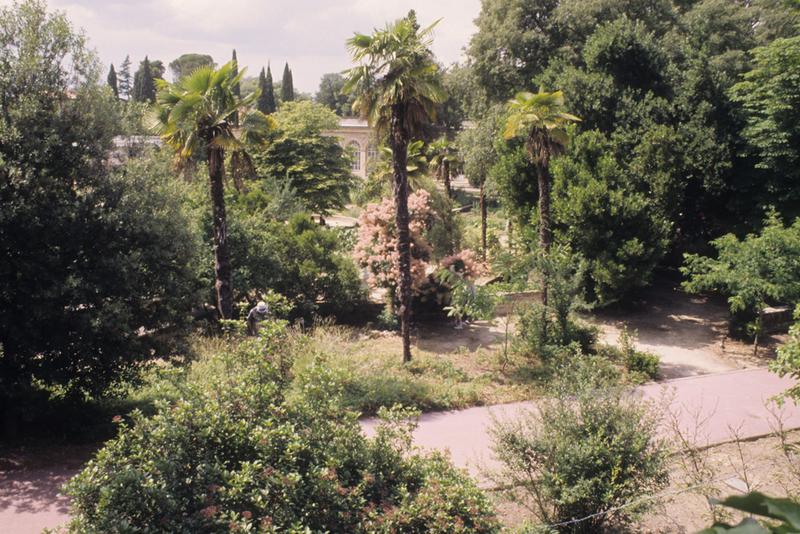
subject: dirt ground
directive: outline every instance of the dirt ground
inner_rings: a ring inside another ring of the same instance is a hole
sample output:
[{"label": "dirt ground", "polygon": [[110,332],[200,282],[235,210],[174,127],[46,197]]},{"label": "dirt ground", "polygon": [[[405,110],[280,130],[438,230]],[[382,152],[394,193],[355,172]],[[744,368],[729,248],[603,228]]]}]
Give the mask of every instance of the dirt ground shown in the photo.
[{"label": "dirt ground", "polygon": [[[677,454],[670,459],[670,483],[652,500],[653,506],[635,522],[631,531],[646,534],[684,534],[693,533],[709,526],[716,520],[738,522],[742,517],[721,507],[713,508],[709,505],[708,498],[721,498],[754,490],[773,496],[797,495],[800,485],[800,460],[786,456],[782,451],[781,440],[772,436],[751,441],[738,443],[734,442],[713,447],[699,453],[698,461],[706,471],[701,474],[686,467],[687,463]],[[533,517],[530,511],[517,503],[510,503],[497,494],[493,494],[503,523],[510,527],[518,526]],[[795,445],[800,439],[800,431],[788,432],[788,442]]]},{"label": "dirt ground", "polygon": [[[622,327],[638,333],[637,348],[657,354],[661,359],[661,378],[669,379],[764,366],[774,357],[775,348],[786,338],[778,334],[762,340],[758,355],[754,357],[752,344],[730,338],[728,334],[728,309],[725,302],[702,296],[690,295],[674,287],[664,286],[647,290],[639,302],[624,311],[612,309],[583,314],[582,318],[600,328],[600,342],[616,345]],[[493,350],[501,348],[505,337],[505,318],[500,317],[491,322],[477,322],[461,331],[456,331],[444,324],[422,329],[417,332],[417,346],[424,351],[441,354],[463,351],[473,352],[482,348]],[[511,323],[508,333],[513,334],[514,327]]]}]

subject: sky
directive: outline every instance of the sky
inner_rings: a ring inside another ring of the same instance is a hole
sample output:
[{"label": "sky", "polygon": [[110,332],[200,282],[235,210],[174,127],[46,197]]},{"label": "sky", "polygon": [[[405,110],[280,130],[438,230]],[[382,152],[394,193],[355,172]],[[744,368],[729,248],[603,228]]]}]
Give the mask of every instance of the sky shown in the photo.
[{"label": "sky", "polygon": [[[132,0],[48,0],[49,8],[64,11],[75,27],[84,29],[103,63],[118,66],[128,53],[134,66],[147,55],[152,59],[161,59],[165,65],[183,53],[192,52],[210,54],[218,64],[229,61],[232,49],[236,47],[239,65],[248,67],[248,76],[254,76],[270,61],[274,79],[279,82],[286,60],[292,71],[295,90],[314,94],[324,73],[342,71],[351,65],[344,41],[355,32],[366,33],[404,15],[412,8],[416,10],[421,24],[426,25],[441,17],[435,33],[433,49],[439,61],[448,64],[459,61],[471,36],[476,30],[473,22],[480,10],[480,0]],[[0,0],[0,5],[12,4],[11,0]]]}]

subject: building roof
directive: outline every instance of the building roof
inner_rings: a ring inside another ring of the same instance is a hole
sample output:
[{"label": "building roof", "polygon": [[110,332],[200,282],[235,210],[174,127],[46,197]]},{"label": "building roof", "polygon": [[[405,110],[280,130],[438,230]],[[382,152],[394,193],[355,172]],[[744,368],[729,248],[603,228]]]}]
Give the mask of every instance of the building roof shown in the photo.
[{"label": "building roof", "polygon": [[368,121],[357,118],[341,118],[339,126],[342,128],[368,128]]}]

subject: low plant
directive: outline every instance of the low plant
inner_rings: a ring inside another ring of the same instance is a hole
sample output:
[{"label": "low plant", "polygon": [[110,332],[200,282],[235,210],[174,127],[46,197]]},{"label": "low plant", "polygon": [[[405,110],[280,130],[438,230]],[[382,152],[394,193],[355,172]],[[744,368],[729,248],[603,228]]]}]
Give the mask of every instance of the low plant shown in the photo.
[{"label": "low plant", "polygon": [[618,343],[622,356],[622,360],[627,370],[634,373],[639,373],[651,379],[658,378],[660,359],[657,355],[645,351],[641,351],[636,348],[636,341],[638,337],[638,333],[636,330],[630,331],[627,327],[623,327],[618,338]]},{"label": "low plant", "polygon": [[575,356],[561,362],[557,369],[550,396],[539,401],[538,409],[511,420],[495,422],[492,430],[495,453],[502,466],[494,475],[495,482],[505,488],[506,497],[527,506],[533,513],[537,522],[558,532],[594,533],[612,531],[625,526],[647,508],[647,502],[621,507],[656,492],[667,484],[666,445],[657,436],[658,419],[652,407],[615,384],[603,360],[590,356]]},{"label": "low plant", "polygon": [[796,532],[800,532],[800,504],[790,499],[770,497],[758,492],[751,492],[745,495],[734,495],[720,501],[715,500],[713,504],[721,506],[744,513],[762,517],[761,521],[751,516],[746,517],[742,521],[735,525],[718,522],[711,527],[703,530],[697,534],[721,534],[726,533],[759,534],[778,534]]}]

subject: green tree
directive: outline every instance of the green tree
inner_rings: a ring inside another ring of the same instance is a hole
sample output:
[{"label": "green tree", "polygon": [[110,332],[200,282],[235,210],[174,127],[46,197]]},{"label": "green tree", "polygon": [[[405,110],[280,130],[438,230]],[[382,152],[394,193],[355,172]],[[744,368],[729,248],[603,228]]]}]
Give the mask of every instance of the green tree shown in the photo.
[{"label": "green tree", "polygon": [[796,219],[792,225],[786,227],[774,212],[768,216],[760,233],[747,235],[743,240],[732,234],[725,235],[711,242],[716,251],[716,257],[709,257],[696,254],[685,254],[685,266],[680,271],[688,278],[682,285],[689,292],[716,291],[727,297],[733,318],[732,327],[735,332],[744,325],[747,329],[744,333],[756,336],[756,349],[761,326],[761,310],[768,305],[794,305],[800,302],[800,264],[796,261],[800,254],[800,219]]},{"label": "green tree", "polygon": [[800,192],[797,187],[800,176],[800,77],[800,36],[784,39],[778,39],[766,46],[754,50],[754,68],[746,73],[743,80],[731,89],[732,99],[742,105],[746,125],[742,132],[748,142],[750,151],[757,160],[756,166],[761,172],[762,203],[775,205],[784,215],[793,216],[800,214]]},{"label": "green tree", "polygon": [[288,65],[288,62],[286,62],[281,83],[281,102],[288,102],[293,101],[295,97],[295,93],[293,85],[293,81],[292,72]]},{"label": "green tree", "polygon": [[345,94],[343,90],[345,83],[344,77],[338,73],[327,73],[322,76],[317,94],[314,98],[317,102],[326,106],[335,112],[338,116],[351,116],[353,112],[352,107],[353,100],[352,95]]},{"label": "green tree", "polygon": [[134,77],[134,83],[132,91],[132,97],[135,102],[143,102],[154,103],[156,98],[156,87],[155,80],[162,77],[164,70],[160,61],[156,64],[151,63],[148,57],[145,57],[136,73]]},{"label": "green tree", "polygon": [[477,120],[474,127],[465,129],[458,135],[457,142],[463,161],[464,172],[470,184],[474,187],[479,187],[480,191],[479,197],[481,218],[481,243],[483,260],[486,261],[487,245],[487,196],[486,191],[487,179],[497,160],[494,142],[498,134],[498,125],[501,109],[496,107],[487,112]]},{"label": "green tree", "polygon": [[132,95],[132,88],[133,90],[131,71],[131,63],[130,58],[127,54],[121,65],[117,75],[118,77],[118,86],[120,97],[126,100],[130,99]]},{"label": "green tree", "polygon": [[111,89],[115,97],[119,98],[119,92],[117,76],[114,67],[113,63],[111,63],[109,71],[107,77],[107,84]]},{"label": "green tree", "polygon": [[427,153],[430,167],[438,176],[444,186],[445,194],[448,198],[452,198],[451,179],[452,174],[460,169],[460,162],[456,143],[452,142],[445,137],[441,137],[428,146]]},{"label": "green tree", "polygon": [[415,12],[411,11],[407,16],[370,35],[358,34],[348,40],[348,47],[357,65],[348,71],[345,92],[357,94],[353,109],[367,119],[379,135],[388,135],[393,162],[397,236],[400,276],[399,312],[403,342],[403,358],[406,362],[411,360],[410,336],[411,298],[412,291],[408,199],[409,191],[407,165],[408,146],[415,133],[434,118],[436,105],[444,100],[443,90],[439,83],[438,68],[430,48],[432,42],[431,33],[436,23],[423,29],[418,26]]},{"label": "green tree", "polygon": [[[227,231],[227,219],[224,194],[225,152],[230,152],[232,167],[248,157],[245,150],[247,142],[256,144],[264,142],[272,122],[263,114],[248,107],[255,102],[256,94],[251,94],[243,98],[237,98],[232,90],[244,74],[244,69],[236,77],[232,76],[233,64],[228,63],[217,70],[204,66],[174,84],[159,80],[158,105],[156,127],[165,142],[175,150],[179,157],[186,159],[197,153],[205,158],[208,167],[210,195],[212,206],[215,261],[215,284],[219,314],[224,319],[231,319],[233,315],[233,293],[231,279],[232,272]],[[242,133],[238,138],[234,131],[232,121],[233,112],[242,111]]]},{"label": "green tree", "polygon": [[172,73],[174,81],[190,74],[195,70],[201,67],[207,66],[213,68],[215,63],[212,57],[206,54],[188,53],[180,56],[169,63],[169,68]]},{"label": "green tree", "polygon": [[326,215],[332,210],[344,207],[349,197],[349,192],[354,183],[354,177],[351,170],[350,159],[334,137],[323,135],[323,131],[335,128],[338,124],[339,118],[323,105],[308,101],[299,101],[285,103],[273,116],[277,127],[268,145],[253,151],[257,174],[268,181],[287,182],[309,212]]},{"label": "green tree", "polygon": [[0,106],[0,234],[0,372],[0,407],[6,431],[13,434],[20,412],[34,394],[47,399],[56,394],[77,400],[102,393],[135,374],[143,359],[167,356],[170,333],[178,333],[195,301],[193,268],[195,238],[190,231],[173,184],[133,170],[110,176],[104,164],[115,132],[116,100],[100,86],[102,68],[63,14],[49,14],[43,1],[29,0],[0,8]]},{"label": "green tree", "polygon": [[278,109],[275,100],[274,85],[270,68],[268,64],[265,77],[264,77],[262,85],[261,78],[259,80],[259,85],[261,92],[258,102],[258,110],[267,115],[273,113]]},{"label": "green tree", "polygon": [[[550,193],[552,185],[552,179],[549,168],[551,159],[562,152],[568,138],[566,127],[570,122],[581,121],[578,117],[565,112],[563,95],[560,91],[549,93],[541,90],[537,93],[521,92],[507,104],[509,113],[504,132],[504,138],[521,137],[525,139],[525,146],[531,162],[537,171],[539,196],[539,246],[546,255],[552,241],[551,214],[551,202]],[[543,281],[542,293],[543,303],[547,307],[547,282],[546,277]]]}]

